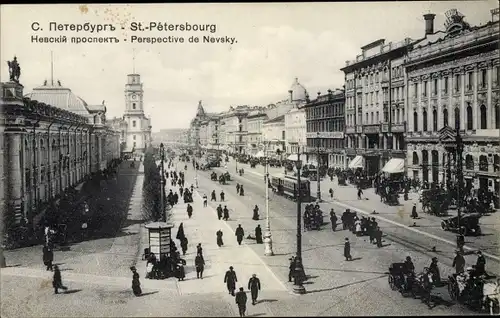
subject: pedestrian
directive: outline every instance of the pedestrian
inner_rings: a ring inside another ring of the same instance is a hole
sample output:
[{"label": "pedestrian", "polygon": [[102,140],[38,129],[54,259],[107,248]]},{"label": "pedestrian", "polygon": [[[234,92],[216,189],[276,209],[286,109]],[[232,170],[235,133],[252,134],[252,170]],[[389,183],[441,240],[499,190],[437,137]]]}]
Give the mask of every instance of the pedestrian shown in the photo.
[{"label": "pedestrian", "polygon": [[295,275],[295,258],[293,255],[290,259],[289,257],[290,264],[289,265],[289,272],[288,276],[289,282],[292,282],[292,280]]},{"label": "pedestrian", "polygon": [[363,192],[361,188],[359,186],[358,189],[358,193],[357,191],[358,200],[361,200],[362,199],[361,195],[362,197]]},{"label": "pedestrian", "polygon": [[189,218],[193,217],[192,216],[193,211],[193,207],[188,203],[187,208],[187,213]]},{"label": "pedestrian", "polygon": [[343,226],[343,230],[346,230],[347,228],[347,224],[348,212],[347,210],[342,214],[341,218],[342,226]]},{"label": "pedestrian", "polygon": [[259,209],[257,205],[256,204],[253,210],[253,215],[252,219],[255,220],[259,220]]},{"label": "pedestrian", "polygon": [[242,184],[240,187],[240,193],[239,191],[240,196],[244,196],[244,189]]},{"label": "pedestrian", "polygon": [[224,206],[223,213],[223,220],[228,221],[229,219],[229,211],[227,207],[228,206]]},{"label": "pedestrian", "polygon": [[260,223],[255,229],[255,234],[256,242],[257,244],[261,244],[263,243],[262,236],[262,230],[260,226]]},{"label": "pedestrian", "polygon": [[252,305],[254,305],[257,303],[258,293],[261,289],[260,279],[258,278],[257,278],[256,274],[252,274],[252,276],[249,280],[248,284],[248,288],[251,292],[252,301]]},{"label": "pedestrian", "polygon": [[477,253],[478,257],[476,261],[476,265],[475,267],[476,271],[476,275],[479,276],[483,275],[488,276],[485,270],[486,261],[481,251],[478,251]]},{"label": "pedestrian", "polygon": [[245,292],[243,287],[240,287],[239,290],[236,295],[235,300],[239,310],[240,317],[244,317],[245,316],[246,308],[247,296]]},{"label": "pedestrian", "polygon": [[222,219],[223,211],[221,204],[220,203],[216,210],[217,212],[218,219],[220,220]]},{"label": "pedestrian", "polygon": [[349,239],[347,238],[345,238],[344,249],[344,256],[347,262],[348,261],[352,261],[351,251]]},{"label": "pedestrian", "polygon": [[174,204],[177,204],[179,199],[179,197],[177,193],[177,192],[173,194],[173,200]]},{"label": "pedestrian", "polygon": [[180,243],[183,254],[184,255],[186,254],[188,247],[188,241],[187,237],[183,237],[180,241]]},{"label": "pedestrian", "polygon": [[237,241],[240,246],[241,244],[241,243],[244,237],[244,231],[242,227],[241,228],[241,224],[239,224],[235,232],[235,236],[237,237]]},{"label": "pedestrian", "polygon": [[196,257],[195,258],[195,267],[198,279],[203,279],[203,275],[204,267],[205,264],[204,259],[201,253],[198,253]]},{"label": "pedestrian", "polygon": [[208,202],[208,198],[206,194],[204,194],[203,197],[203,206],[206,207],[207,207],[208,203],[207,200]]},{"label": "pedestrian", "polygon": [[226,283],[227,289],[230,295],[235,296],[236,282],[238,281],[237,278],[236,273],[234,270],[233,266],[230,266],[228,272],[227,270],[224,279],[224,283]]},{"label": "pedestrian", "polygon": [[176,236],[176,239],[181,240],[185,237],[185,235],[183,227],[183,222],[181,222],[178,229]]},{"label": "pedestrian", "polygon": [[138,274],[135,266],[130,267],[130,268],[133,274],[132,283],[132,289],[135,296],[139,296],[143,293],[142,292],[140,285],[140,281],[139,278],[140,278],[139,274]]},{"label": "pedestrian", "polygon": [[221,191],[220,196],[222,202],[223,202],[225,198],[225,194],[224,191]]},{"label": "pedestrian", "polygon": [[203,255],[203,249],[201,245],[201,244],[200,242],[197,246],[197,254],[199,254]]},{"label": "pedestrian", "polygon": [[334,209],[331,209],[330,214],[330,218],[332,229],[332,231],[335,231],[337,226],[337,216],[335,214]]},{"label": "pedestrian", "polygon": [[43,261],[47,271],[52,271],[53,269],[53,264],[52,266],[53,258],[53,251],[48,246],[44,246],[43,249]]},{"label": "pedestrian", "polygon": [[62,289],[66,291],[68,288],[63,285],[62,283],[62,279],[60,270],[58,266],[59,265],[54,265],[54,270],[53,281],[54,293],[57,294],[59,293],[58,289]]},{"label": "pedestrian", "polygon": [[223,234],[223,232],[219,229],[216,233],[217,241],[217,245],[220,247],[224,245],[223,242],[222,238]]},{"label": "pedestrian", "polygon": [[375,236],[377,247],[380,248],[382,247],[382,234],[383,234],[379,226],[378,228],[377,226]]},{"label": "pedestrian", "polygon": [[356,220],[355,225],[355,231],[357,237],[358,235],[358,237],[362,235],[362,231],[361,222],[358,218],[358,220]]},{"label": "pedestrian", "polygon": [[334,192],[332,188],[330,188],[329,191],[331,199],[333,199]]},{"label": "pedestrian", "polygon": [[178,279],[178,281],[184,281],[185,275],[185,269],[183,265],[182,264],[178,264],[177,266],[176,275]]},{"label": "pedestrian", "polygon": [[236,186],[237,194],[239,194],[240,185],[238,182]]},{"label": "pedestrian", "polygon": [[413,219],[417,219],[418,217],[417,209],[416,207],[416,203],[413,203],[412,212],[411,211],[411,216]]},{"label": "pedestrian", "polygon": [[428,308],[430,309],[432,308],[431,303],[431,293],[432,285],[431,274],[429,268],[425,267],[424,272],[422,278],[422,294],[421,298],[423,303],[427,304]]},{"label": "pedestrian", "polygon": [[211,201],[216,201],[216,193],[214,189],[211,194]]},{"label": "pedestrian", "polygon": [[179,193],[181,197],[183,196],[183,192],[184,190],[180,185],[179,188]]},{"label": "pedestrian", "polygon": [[453,261],[453,262],[452,266],[455,268],[456,272],[456,274],[459,274],[464,273],[465,267],[465,263],[466,263],[465,259],[462,254],[460,250],[456,250],[456,255]]}]

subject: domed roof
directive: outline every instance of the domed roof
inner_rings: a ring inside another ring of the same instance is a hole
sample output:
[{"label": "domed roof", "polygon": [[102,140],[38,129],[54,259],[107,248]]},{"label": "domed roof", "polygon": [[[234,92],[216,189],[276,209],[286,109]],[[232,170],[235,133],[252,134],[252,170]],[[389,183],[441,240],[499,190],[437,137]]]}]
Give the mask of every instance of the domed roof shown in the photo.
[{"label": "domed roof", "polygon": [[68,88],[62,87],[59,82],[59,86],[51,85],[46,84],[35,88],[34,87],[32,92],[25,95],[25,97],[59,108],[84,116],[89,116],[88,104],[81,98],[77,96]]},{"label": "domed roof", "polygon": [[302,101],[306,100],[307,92],[306,88],[301,84],[299,83],[298,78],[295,78],[295,80],[293,84],[291,86],[290,90],[292,94],[291,97],[291,101]]}]

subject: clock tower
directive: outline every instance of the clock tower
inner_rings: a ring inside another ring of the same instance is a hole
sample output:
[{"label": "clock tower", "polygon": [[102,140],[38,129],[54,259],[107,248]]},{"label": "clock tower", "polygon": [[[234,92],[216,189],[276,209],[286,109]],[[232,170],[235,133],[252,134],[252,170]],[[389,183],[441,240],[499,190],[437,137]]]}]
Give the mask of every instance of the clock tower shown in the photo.
[{"label": "clock tower", "polygon": [[139,74],[129,74],[127,77],[127,83],[125,86],[125,112],[123,118],[127,125],[126,135],[125,139],[127,152],[134,150],[135,153],[143,153],[145,149],[151,141],[151,130],[150,119],[144,115],[143,86],[141,82]]}]

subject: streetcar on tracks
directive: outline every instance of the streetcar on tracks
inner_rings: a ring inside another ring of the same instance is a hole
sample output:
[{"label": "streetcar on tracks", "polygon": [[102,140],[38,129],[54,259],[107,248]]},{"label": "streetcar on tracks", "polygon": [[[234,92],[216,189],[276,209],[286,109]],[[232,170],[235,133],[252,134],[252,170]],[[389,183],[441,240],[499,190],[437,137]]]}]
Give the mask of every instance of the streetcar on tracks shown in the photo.
[{"label": "streetcar on tracks", "polygon": [[297,178],[295,177],[282,174],[276,175],[271,175],[271,185],[272,191],[278,194],[293,200],[297,200],[299,195],[302,202],[309,202],[313,200],[310,193],[310,181],[306,179],[300,180],[300,188],[299,186]]}]

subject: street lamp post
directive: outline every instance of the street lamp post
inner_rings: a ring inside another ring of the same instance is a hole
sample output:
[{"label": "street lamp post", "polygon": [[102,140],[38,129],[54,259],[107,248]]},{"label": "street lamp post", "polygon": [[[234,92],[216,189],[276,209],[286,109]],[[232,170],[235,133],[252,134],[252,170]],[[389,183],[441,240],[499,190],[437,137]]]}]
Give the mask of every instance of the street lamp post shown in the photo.
[{"label": "street lamp post", "polygon": [[[265,185],[266,207],[266,231],[264,235],[265,252],[265,256],[273,256],[274,254],[272,247],[272,236],[270,227],[269,208],[269,169],[268,158],[266,155],[265,176]],[[267,150],[266,147],[265,150]]]},{"label": "street lamp post", "polygon": [[462,163],[463,155],[463,142],[462,138],[460,134],[460,124],[459,119],[456,119],[455,127],[456,131],[456,158],[455,162],[456,166],[457,192],[457,212],[458,224],[457,247],[461,250],[463,249],[464,241],[464,235],[461,224],[461,215],[463,203],[462,201],[463,197],[463,186],[464,182],[463,173],[463,161]]},{"label": "street lamp post", "polygon": [[320,169],[320,134],[321,133],[317,132],[317,197],[317,202],[322,202],[321,195],[321,191],[320,180],[321,182],[320,175],[319,171]]},{"label": "street lamp post", "polygon": [[165,184],[164,169],[164,161],[165,157],[164,150],[164,145],[162,142],[160,145],[161,170],[161,187],[160,204],[161,218],[166,220],[165,210],[164,207],[164,188]]},{"label": "street lamp post", "polygon": [[302,261],[301,238],[301,219],[302,221],[301,213],[302,193],[300,185],[300,179],[301,167],[302,163],[300,159],[300,151],[299,146],[297,153],[297,160],[296,164],[297,172],[297,192],[296,190],[297,198],[297,245],[295,263],[295,270],[294,285],[293,289],[294,293],[299,294],[305,294],[306,290],[303,284],[303,275],[304,271]]}]

